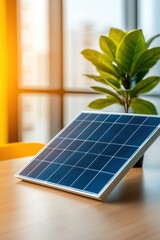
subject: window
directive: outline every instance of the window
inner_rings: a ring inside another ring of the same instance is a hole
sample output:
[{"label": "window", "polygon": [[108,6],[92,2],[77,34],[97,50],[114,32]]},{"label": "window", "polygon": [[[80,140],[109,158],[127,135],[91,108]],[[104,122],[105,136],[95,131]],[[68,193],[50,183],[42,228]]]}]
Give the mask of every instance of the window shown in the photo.
[{"label": "window", "polygon": [[[80,53],[83,49],[88,48],[99,49],[99,34],[107,34],[111,26],[117,27],[125,29],[124,1],[122,0],[116,1],[94,0],[94,5],[92,0],[64,0],[63,3],[63,39],[64,37],[63,46],[63,60],[64,70],[63,75],[64,89],[69,91],[73,91],[75,93],[69,93],[64,95],[64,122],[65,124],[73,118],[77,114],[82,110],[87,109],[89,102],[97,96],[88,94],[83,95],[82,93],[78,94],[78,91],[86,92],[90,91],[90,86],[92,83],[89,79],[83,76],[83,74],[88,73],[93,73],[94,75],[95,70],[82,56]],[[116,18],[113,18],[113,15],[116,15]],[[114,107],[113,111],[116,109]]]},{"label": "window", "polygon": [[[138,27],[143,29],[143,30],[146,40],[155,35],[160,33],[159,18],[160,18],[159,11],[160,5],[160,1],[156,0],[142,0],[138,1]],[[160,113],[160,83],[155,89],[150,92],[146,98],[147,101],[147,99],[150,101],[154,103],[157,109],[158,113]],[[160,75],[160,61],[159,63],[158,63],[151,69],[149,75]],[[152,43],[152,47],[155,47],[160,46],[160,38],[158,38]]]},{"label": "window", "polygon": [[[85,1],[66,0],[62,2],[63,6],[57,1],[41,0],[37,1],[25,0],[18,0],[18,11],[19,23],[18,27],[19,39],[19,86],[20,92],[18,96],[19,116],[20,129],[19,134],[20,139],[24,141],[34,140],[46,142],[74,117],[77,114],[82,110],[86,109],[89,102],[96,97],[92,94],[85,94],[90,91],[90,81],[81,75],[87,71],[90,71],[90,67],[81,56],[80,52],[87,47],[98,47],[98,38],[100,33],[107,32],[111,25],[123,28],[125,24],[124,19],[123,7],[124,1],[122,0],[118,1],[118,5],[115,12],[115,0],[106,5],[106,1],[102,0],[98,1],[94,1],[94,5],[91,0]],[[55,60],[61,51],[55,52],[59,47],[63,47],[63,62],[59,62],[63,67],[62,79],[57,75],[59,74],[54,67]],[[63,46],[61,46],[53,34],[57,31],[58,27],[63,33]],[[63,17],[63,22],[59,19],[53,16],[56,12],[59,8]],[[97,11],[99,4],[102,6],[101,17]],[[118,18],[111,18],[113,13],[116,14]],[[91,10],[90,5],[93,5]],[[85,13],[83,10],[85,7]]]},{"label": "window", "polygon": [[[18,72],[16,67],[12,67],[12,72],[16,72],[14,79],[10,75],[10,83],[9,106],[9,141],[15,141],[19,140],[28,141],[39,141],[46,142],[50,139],[65,125],[82,110],[88,110],[87,106],[91,100],[97,98],[96,94],[90,91],[91,81],[82,75],[86,73],[94,73],[95,69],[84,59],[80,53],[84,48],[99,48],[98,43],[99,34],[107,34],[110,27],[112,26],[129,30],[130,28],[143,27],[146,37],[149,37],[155,33],[160,32],[158,24],[159,13],[157,12],[159,1],[153,0],[136,0],[132,1],[122,0],[80,0],[41,0],[37,1],[27,0],[13,0],[11,6],[9,0],[6,0],[7,4],[9,23],[13,22],[13,18],[9,17],[10,13],[14,12],[14,27],[15,43],[17,47],[14,48],[18,55],[15,54],[12,61],[17,60]],[[150,96],[158,107],[158,100],[155,100],[155,94],[159,94],[159,87],[153,92],[154,96]],[[116,105],[107,109],[109,111],[118,111],[120,110]],[[148,12],[151,14],[148,23]],[[11,35],[11,27],[7,33]],[[156,14],[151,13],[156,10]],[[15,37],[18,32],[18,38]],[[159,71],[158,68],[153,71]]]},{"label": "window", "polygon": [[[125,29],[124,8],[124,0],[114,0],[110,1],[102,0],[94,0],[94,5],[92,0],[65,0],[63,6],[63,23],[64,51],[64,87],[67,89],[80,89],[87,90],[90,86],[88,79],[86,80],[82,74],[92,71],[92,73],[94,69],[90,69],[90,65],[83,59],[80,53],[84,48],[90,48],[99,49],[99,38],[100,34],[107,34],[111,26],[117,27]],[[116,17],[112,18],[114,14]]]},{"label": "window", "polygon": [[[143,29],[144,34],[147,40],[148,39],[151,38],[150,37],[160,33],[159,19],[160,17],[159,15],[160,1],[156,0],[140,0],[142,1],[138,1],[138,27]],[[160,75],[160,64],[159,62],[156,66],[151,69],[150,74],[153,75]],[[158,38],[152,43],[152,47],[160,46],[160,38]],[[155,95],[160,93],[160,86],[158,85],[151,93]],[[144,7],[145,4],[145,9]]]},{"label": "window", "polygon": [[[20,58],[19,65],[19,89],[28,89],[26,93],[19,94],[19,105],[20,127],[20,137],[23,141],[38,140],[43,142],[47,142],[51,137],[50,133],[51,123],[51,115],[52,97],[45,92],[46,89],[50,89],[52,87],[52,83],[50,80],[50,50],[49,27],[49,0],[39,0],[38,2],[29,0],[19,0],[18,10],[19,26],[19,54]],[[31,89],[33,90],[37,89],[37,91],[43,90],[45,93],[31,93]],[[54,95],[54,100],[57,101],[56,97]]]}]

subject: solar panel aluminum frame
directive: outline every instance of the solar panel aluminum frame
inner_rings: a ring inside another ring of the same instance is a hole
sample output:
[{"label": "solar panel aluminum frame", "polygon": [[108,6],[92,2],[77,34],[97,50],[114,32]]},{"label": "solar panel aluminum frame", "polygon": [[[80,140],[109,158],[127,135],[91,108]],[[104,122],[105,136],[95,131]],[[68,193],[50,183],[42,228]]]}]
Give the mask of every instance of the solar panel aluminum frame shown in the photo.
[{"label": "solar panel aluminum frame", "polygon": [[79,116],[83,113],[94,113],[101,114],[99,113],[105,114],[118,115],[116,114],[124,115],[137,116],[156,117],[160,117],[155,115],[135,114],[137,115],[130,113],[128,114],[122,113],[104,112],[90,111],[83,111],[79,114],[70,122],[53,138],[48,143],[45,147],[38,152],[33,159],[32,159],[21,169],[14,175],[18,178],[28,182],[35,183],[45,186],[71,193],[77,194],[83,196],[95,199],[100,201],[104,201],[109,194],[114,188],[128,172],[136,163],[143,155],[145,152],[159,136],[160,134],[160,125],[156,127],[154,131],[150,135],[140,146],[135,152],[117,172],[113,177],[101,190],[98,194],[88,192],[84,192],[70,187],[63,186],[59,184],[51,184],[48,182],[41,180],[33,179],[29,177],[21,176],[20,174],[36,157],[38,155],[45,149],[46,149],[51,142],[55,139]]}]

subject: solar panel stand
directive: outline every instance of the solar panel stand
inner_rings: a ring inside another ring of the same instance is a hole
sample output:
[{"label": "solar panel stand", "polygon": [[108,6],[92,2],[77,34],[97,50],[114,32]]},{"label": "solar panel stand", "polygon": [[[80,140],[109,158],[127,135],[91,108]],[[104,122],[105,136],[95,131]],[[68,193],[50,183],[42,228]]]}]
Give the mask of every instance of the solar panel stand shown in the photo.
[{"label": "solar panel stand", "polygon": [[143,155],[134,166],[134,168],[142,168],[144,159],[144,155]]}]

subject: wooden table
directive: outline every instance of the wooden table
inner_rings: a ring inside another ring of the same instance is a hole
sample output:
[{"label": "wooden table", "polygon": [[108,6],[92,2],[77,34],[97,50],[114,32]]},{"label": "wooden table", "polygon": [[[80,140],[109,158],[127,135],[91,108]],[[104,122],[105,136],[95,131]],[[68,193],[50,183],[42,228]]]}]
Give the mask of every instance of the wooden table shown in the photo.
[{"label": "wooden table", "polygon": [[[144,169],[131,169],[126,176],[111,193],[105,202],[101,202],[73,194],[34,184],[19,180],[13,175],[29,160],[25,158],[6,161],[0,161],[0,239],[3,240],[81,240],[98,240],[105,239],[110,240],[114,239],[123,240],[141,239],[160,240],[160,162],[156,161],[152,162],[149,152],[148,160],[145,160]],[[158,155],[156,155],[158,160]]]}]

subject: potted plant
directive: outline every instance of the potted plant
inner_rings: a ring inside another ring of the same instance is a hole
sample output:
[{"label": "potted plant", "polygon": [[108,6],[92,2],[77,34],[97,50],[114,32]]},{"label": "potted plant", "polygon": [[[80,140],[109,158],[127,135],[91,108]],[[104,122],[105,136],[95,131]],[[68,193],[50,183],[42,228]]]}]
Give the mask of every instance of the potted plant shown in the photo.
[{"label": "potted plant", "polygon": [[84,74],[88,77],[104,85],[105,87],[94,86],[91,88],[95,91],[106,95],[106,98],[101,98],[94,101],[89,104],[89,107],[95,109],[102,109],[113,104],[119,104],[123,106],[124,112],[128,113],[131,108],[135,113],[148,114],[157,114],[157,111],[154,105],[148,101],[142,99],[139,95],[146,93],[150,91],[158,84],[160,80],[160,76],[155,76],[145,77],[149,71],[157,62],[160,58],[160,47],[149,48],[152,42],[156,37],[160,36],[159,34],[153,37],[146,42],[143,33],[141,29],[135,30],[129,32],[125,32],[119,29],[111,28],[108,36],[100,36],[99,42],[102,52],[97,51],[92,49],[86,49],[82,51],[82,55],[94,65],[97,69],[98,75]]},{"label": "potted plant", "polygon": [[142,29],[136,29],[128,32],[124,32],[123,30],[115,28],[111,28],[108,36],[100,36],[99,43],[101,51],[90,49],[85,49],[82,51],[82,55],[93,64],[96,68],[98,75],[86,74],[84,75],[103,85],[101,86],[93,86],[91,87],[94,91],[105,95],[105,98],[99,98],[93,101],[89,105],[89,107],[95,109],[103,109],[113,104],[118,104],[122,105],[125,113],[132,111],[135,113],[146,114],[157,114],[157,110],[153,103],[143,99],[141,95],[146,93],[152,90],[160,81],[160,76],[146,76],[149,71],[157,62],[160,58],[160,47],[149,48],[154,39],[160,36],[160,34],[154,36],[147,41],[145,40]]}]

